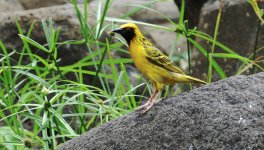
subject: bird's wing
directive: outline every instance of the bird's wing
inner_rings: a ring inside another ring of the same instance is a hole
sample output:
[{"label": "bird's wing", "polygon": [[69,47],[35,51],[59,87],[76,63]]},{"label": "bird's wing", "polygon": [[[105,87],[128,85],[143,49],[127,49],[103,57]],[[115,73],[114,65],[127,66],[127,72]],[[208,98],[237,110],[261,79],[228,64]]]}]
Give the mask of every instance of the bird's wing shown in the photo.
[{"label": "bird's wing", "polygon": [[157,48],[154,46],[144,45],[145,50],[147,55],[146,56],[147,60],[151,63],[161,67],[167,70],[172,72],[184,74],[184,72],[174,64],[174,62],[172,61],[164,54]]}]

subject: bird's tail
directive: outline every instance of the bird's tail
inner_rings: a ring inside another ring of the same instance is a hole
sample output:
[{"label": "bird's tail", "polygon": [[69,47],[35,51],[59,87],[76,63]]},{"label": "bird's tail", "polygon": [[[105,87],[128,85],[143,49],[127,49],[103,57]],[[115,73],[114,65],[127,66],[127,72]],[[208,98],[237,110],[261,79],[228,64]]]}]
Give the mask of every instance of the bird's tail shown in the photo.
[{"label": "bird's tail", "polygon": [[197,83],[206,84],[206,82],[197,78],[186,75],[185,74],[173,73],[174,79],[176,84],[177,83]]},{"label": "bird's tail", "polygon": [[206,83],[206,82],[197,78],[196,78],[189,76],[185,75],[188,77],[186,78],[195,83],[207,84]]}]

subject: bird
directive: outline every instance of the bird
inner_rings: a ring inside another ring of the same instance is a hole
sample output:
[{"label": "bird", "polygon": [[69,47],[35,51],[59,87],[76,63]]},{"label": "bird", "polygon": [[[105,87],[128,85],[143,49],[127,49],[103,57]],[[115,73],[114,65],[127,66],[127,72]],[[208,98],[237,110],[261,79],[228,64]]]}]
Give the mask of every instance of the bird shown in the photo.
[{"label": "bird", "polygon": [[177,83],[197,83],[206,84],[206,82],[202,80],[187,75],[178,67],[176,65],[172,60],[161,51],[157,47],[144,37],[139,28],[136,24],[132,23],[125,23],[110,32],[112,35],[116,33],[121,35],[126,41],[128,45],[129,52],[136,68],[147,78],[151,80],[155,89],[153,93],[145,104],[137,108],[138,111],[143,109],[143,113],[147,112],[156,102],[157,97],[160,95],[163,89],[164,85],[173,85]]}]

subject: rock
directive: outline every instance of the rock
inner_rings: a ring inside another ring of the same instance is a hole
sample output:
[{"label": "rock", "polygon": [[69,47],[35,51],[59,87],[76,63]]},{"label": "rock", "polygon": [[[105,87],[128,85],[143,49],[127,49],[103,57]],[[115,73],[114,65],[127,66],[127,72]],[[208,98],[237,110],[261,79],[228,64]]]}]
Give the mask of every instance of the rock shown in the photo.
[{"label": "rock", "polygon": [[6,13],[18,10],[23,10],[23,6],[16,0],[0,0],[0,16],[2,13]]},{"label": "rock", "polygon": [[264,149],[264,113],[263,109],[264,105],[264,72],[248,76],[241,75],[235,76],[207,85],[201,87],[174,97],[158,102],[150,111],[145,114],[138,112],[133,112],[117,119],[104,124],[63,144],[59,149],[62,150],[75,150],[88,149],[92,150],[99,149],[131,149],[135,150],[144,149]]},{"label": "rock", "polygon": [[64,0],[18,0],[23,6],[26,9],[34,9],[42,7],[47,7],[51,6],[58,5],[66,4],[66,1]]},{"label": "rock", "polygon": [[[254,49],[256,48],[261,48],[260,43],[263,47],[263,42],[264,34],[260,34],[264,32],[264,25],[260,26],[260,31],[258,35],[257,30],[259,25],[259,20],[253,10],[251,5],[245,0],[225,0],[222,12],[221,19],[218,32],[217,41],[227,46],[240,55],[247,58],[254,53]],[[213,0],[206,2],[202,9],[198,29],[203,32],[213,37],[214,33],[216,20],[220,5],[220,0]],[[227,76],[231,76],[236,74],[236,71],[238,71],[241,64],[241,61],[234,59],[224,59],[216,59],[222,69],[223,69]],[[197,75],[207,71],[207,67],[208,62],[206,58],[200,53],[196,58],[197,66],[196,64],[195,68],[201,68],[193,71],[196,76]],[[211,43],[208,44],[208,42],[200,38],[196,38],[197,42],[209,52],[211,52]],[[228,53],[216,46],[214,52]],[[257,57],[264,55],[264,51],[260,51],[257,53]],[[214,74],[213,80],[217,80],[220,78]],[[255,47],[257,38],[257,47]],[[261,70],[256,70],[257,73]],[[250,72],[245,72],[246,75]]]}]

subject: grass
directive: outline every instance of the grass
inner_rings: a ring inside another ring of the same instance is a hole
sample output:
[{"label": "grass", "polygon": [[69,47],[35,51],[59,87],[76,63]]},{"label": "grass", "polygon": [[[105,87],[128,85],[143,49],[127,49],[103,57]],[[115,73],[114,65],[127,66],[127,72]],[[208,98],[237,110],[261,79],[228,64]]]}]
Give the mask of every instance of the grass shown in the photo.
[{"label": "grass", "polygon": [[[2,41],[0,41],[0,48],[3,52],[0,59],[2,67],[0,70],[0,122],[3,126],[0,129],[0,149],[32,149],[36,148],[47,149],[56,149],[60,144],[110,120],[117,118],[134,110],[144,98],[144,100],[148,98],[143,95],[149,95],[152,89],[148,81],[138,74],[134,76],[139,81],[131,83],[130,76],[125,66],[132,63],[131,58],[113,58],[111,51],[127,54],[127,48],[121,48],[125,42],[121,39],[116,39],[121,42],[110,44],[109,39],[99,40],[103,32],[115,27],[115,23],[133,22],[139,24],[159,29],[177,33],[177,39],[186,38],[188,42],[188,53],[187,61],[189,65],[189,74],[191,69],[191,53],[189,45],[193,45],[204,57],[209,57],[208,74],[208,81],[211,82],[214,71],[224,80],[227,76],[215,58],[234,59],[241,61],[241,67],[237,70],[237,74],[242,74],[254,66],[263,72],[264,68],[258,63],[263,63],[262,58],[254,58],[254,53],[263,50],[263,47],[256,50],[248,58],[241,56],[233,50],[217,41],[217,33],[221,18],[221,8],[217,16],[214,38],[194,29],[188,29],[188,22],[183,19],[185,9],[183,0],[183,5],[180,14],[179,22],[176,23],[166,16],[157,11],[149,8],[159,0],[149,2],[142,6],[134,5],[130,5],[133,9],[119,18],[115,18],[107,17],[107,12],[111,5],[111,0],[106,0],[104,6],[102,0],[99,1],[99,5],[95,14],[97,19],[96,25],[92,26],[88,23],[88,17],[87,0],[84,1],[84,11],[81,11],[75,0],[72,0],[72,4],[75,8],[83,38],[82,40],[58,41],[60,34],[60,28],[55,28],[52,18],[41,21],[46,40],[46,45],[40,44],[31,38],[31,34],[34,29],[34,21],[26,34],[24,33],[18,21],[16,23],[17,27],[23,46],[21,50],[8,51]],[[58,51],[61,46],[66,44],[75,45],[85,45],[88,55],[84,57],[76,63],[65,66],[59,66],[59,60]],[[143,9],[147,9],[158,15],[162,16],[172,24],[174,28],[170,28],[143,22],[128,20],[126,18]],[[203,47],[192,38],[199,37],[213,44],[213,47],[208,55],[208,49]],[[34,53],[33,49],[37,49],[48,55],[44,58]],[[174,96],[168,87],[165,90],[165,96]],[[77,80],[69,80],[65,75],[70,74],[75,76]],[[92,77],[91,82],[87,84],[83,81],[88,76]],[[216,46],[221,48],[223,52],[213,52]],[[11,57],[16,54],[20,57],[16,61]],[[24,126],[28,123],[32,124],[30,130]],[[26,65],[22,62],[26,59],[30,61]],[[88,66],[95,69],[86,69]],[[177,93],[182,90],[178,87]]]}]

